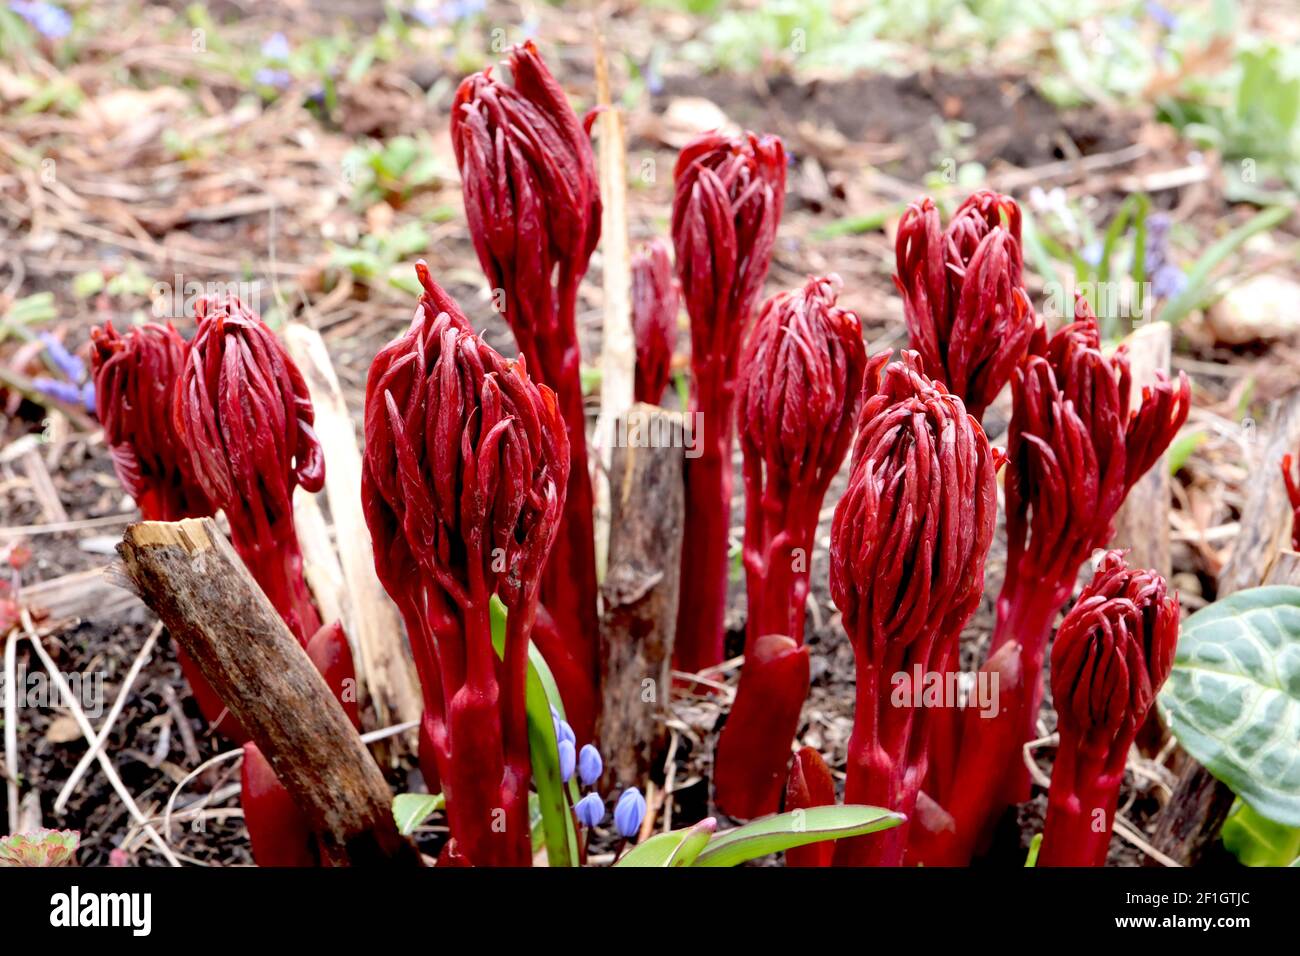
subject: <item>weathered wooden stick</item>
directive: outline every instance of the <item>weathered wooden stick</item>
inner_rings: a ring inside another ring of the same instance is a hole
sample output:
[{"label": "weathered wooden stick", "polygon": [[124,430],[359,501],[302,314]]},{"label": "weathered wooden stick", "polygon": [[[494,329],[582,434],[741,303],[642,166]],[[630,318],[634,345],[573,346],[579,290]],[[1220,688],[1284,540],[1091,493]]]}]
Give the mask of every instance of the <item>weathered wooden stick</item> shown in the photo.
[{"label": "weathered wooden stick", "polygon": [[670,667],[679,597],[679,566],[682,542],[684,429],[682,415],[642,403],[634,405],[618,425],[610,472],[611,517],[608,568],[602,587],[605,611],[602,623],[603,709],[599,731],[608,782],[623,788],[645,780],[663,736],[661,718],[671,688]]},{"label": "weathered wooden stick", "polygon": [[[1241,514],[1240,529],[1232,550],[1218,577],[1218,597],[1223,598],[1233,592],[1265,583],[1300,585],[1300,558],[1282,548],[1289,542],[1292,514],[1281,471],[1281,456],[1300,447],[1300,391],[1278,404],[1271,418],[1261,456],[1249,464],[1253,479]],[[1182,865],[1194,864],[1214,842],[1234,801],[1233,792],[1190,757],[1168,803],[1158,812],[1153,846]],[[1253,447],[1259,448],[1262,436],[1254,436]]]},{"label": "weathered wooden stick", "polygon": [[[1154,569],[1167,578],[1171,571],[1169,520],[1171,489],[1166,459],[1163,454],[1130,491],[1115,520],[1114,547],[1129,549],[1129,566]],[[1171,330],[1167,322],[1141,326],[1125,340],[1132,374],[1132,387],[1129,401],[1131,409],[1141,404],[1143,387],[1154,385],[1159,371],[1168,373],[1171,360]]]},{"label": "weathered wooden stick", "polygon": [[399,616],[375,574],[371,539],[360,504],[361,458],[353,422],[323,339],[316,331],[298,323],[288,325],[283,336],[306,381],[315,407],[315,430],[326,452],[326,492],[335,527],[349,611],[344,627],[359,650],[356,667],[373,704],[379,726],[421,719],[422,706],[412,660],[404,644]]},{"label": "weathered wooden stick", "polygon": [[211,518],[167,522],[145,522],[128,526],[119,549],[125,573],[145,602],[159,615],[178,644],[193,658],[204,677],[261,750],[319,838],[323,862],[333,865],[392,863],[419,865],[418,852],[397,830],[391,811],[392,795],[375,762],[324,681]]}]

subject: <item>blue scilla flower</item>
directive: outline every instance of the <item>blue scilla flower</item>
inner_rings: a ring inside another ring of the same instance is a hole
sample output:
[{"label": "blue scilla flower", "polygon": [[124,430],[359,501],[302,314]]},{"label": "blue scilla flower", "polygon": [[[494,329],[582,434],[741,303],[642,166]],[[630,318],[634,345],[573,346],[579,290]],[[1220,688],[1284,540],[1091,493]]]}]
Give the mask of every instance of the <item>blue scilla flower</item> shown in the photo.
[{"label": "blue scilla flower", "polygon": [[600,777],[603,771],[603,762],[599,752],[591,743],[583,746],[578,757],[578,769],[580,779],[583,785],[588,787],[593,786]]},{"label": "blue scilla flower", "polygon": [[287,60],[290,54],[290,45],[284,34],[277,31],[262,44],[261,53],[265,59],[275,62],[283,62]]},{"label": "blue scilla flower", "polygon": [[61,8],[46,2],[23,0],[11,0],[9,8],[25,20],[44,37],[51,39],[61,39],[69,35],[72,28],[72,17]]},{"label": "blue scilla flower", "polygon": [[633,787],[624,791],[617,801],[614,812],[614,820],[616,828],[620,835],[625,838],[631,838],[637,834],[645,817],[647,807],[645,798],[637,788]]},{"label": "blue scilla flower", "polygon": [[562,781],[566,783],[571,779],[575,769],[576,757],[573,741],[561,739],[558,743],[559,764]]},{"label": "blue scilla flower", "polygon": [[93,381],[88,378],[86,366],[80,358],[73,354],[56,338],[48,332],[42,332],[39,337],[51,362],[64,378],[41,376],[33,380],[33,387],[42,394],[69,405],[81,405],[91,414],[95,414],[95,394]]},{"label": "blue scilla flower", "polygon": [[41,332],[39,337],[52,361],[66,378],[73,382],[81,382],[86,376],[86,366],[82,360],[70,352],[66,348],[55,336],[48,332]]},{"label": "blue scilla flower", "polygon": [[601,797],[595,793],[589,793],[581,799],[575,807],[575,812],[580,823],[588,827],[596,827],[605,817],[605,806]]},{"label": "blue scilla flower", "polygon": [[1178,295],[1187,287],[1187,276],[1176,266],[1170,263],[1166,263],[1156,270],[1152,276],[1152,292],[1158,299],[1169,299]]},{"label": "blue scilla flower", "polygon": [[562,719],[556,719],[555,723],[557,740],[560,741],[567,741],[576,747],[576,736],[570,725]]}]

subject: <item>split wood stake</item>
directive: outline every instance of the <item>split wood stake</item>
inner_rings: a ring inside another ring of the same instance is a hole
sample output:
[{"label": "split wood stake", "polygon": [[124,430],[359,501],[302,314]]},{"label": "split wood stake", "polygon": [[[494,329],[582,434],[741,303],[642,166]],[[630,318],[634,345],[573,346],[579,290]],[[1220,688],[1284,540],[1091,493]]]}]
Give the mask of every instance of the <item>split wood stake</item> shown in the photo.
[{"label": "split wood stake", "polygon": [[318,836],[324,863],[333,865],[396,864],[419,865],[419,855],[411,843],[399,835],[391,812],[392,794],[370,753],[322,678],[211,518],[166,522],[144,522],[128,527],[119,549],[125,573],[145,602],[155,611],[219,697],[260,748]]}]

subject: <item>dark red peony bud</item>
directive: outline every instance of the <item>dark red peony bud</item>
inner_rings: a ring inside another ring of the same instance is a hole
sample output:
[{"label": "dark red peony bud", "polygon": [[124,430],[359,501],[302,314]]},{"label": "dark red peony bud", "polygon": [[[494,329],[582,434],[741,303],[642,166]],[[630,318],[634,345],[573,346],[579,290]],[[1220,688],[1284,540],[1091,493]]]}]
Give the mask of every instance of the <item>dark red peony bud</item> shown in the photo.
[{"label": "dark red peony bud", "polygon": [[[804,287],[768,300],[747,342],[738,385],[740,431],[746,492],[744,553],[749,611],[745,661],[735,702],[718,744],[715,777],[718,805],[733,817],[750,818],[776,811],[803,702],[808,693],[808,653],[802,646],[813,541],[824,496],[852,441],[854,419],[859,407],[866,358],[858,316],[838,307],[839,276],[810,279]],[[756,654],[756,642],[772,640],[771,635],[784,635],[790,647],[779,653]]]},{"label": "dark red peony bud", "polygon": [[[996,508],[995,457],[978,422],[966,412],[962,402],[922,374],[920,357],[908,351],[902,361],[882,368],[887,356],[876,357],[869,365],[848,487],[836,508],[831,531],[830,589],[854,648],[857,674],[857,701],[854,730],[850,742],[845,803],[882,806],[911,816],[927,768],[929,731],[936,710],[920,705],[906,688],[941,671],[952,659],[960,631],[981,599],[985,559],[993,536]],[[859,865],[901,863],[906,839],[906,823],[895,831],[839,843],[836,862]]]},{"label": "dark red peony bud", "polygon": [[311,602],[303,576],[301,554],[293,518],[292,495],[298,485],[313,493],[323,487],[324,463],[320,446],[312,429],[314,414],[304,379],[271,330],[236,298],[201,298],[196,305],[198,328],[182,373],[175,409],[177,431],[184,436],[196,479],[213,504],[225,512],[231,527],[232,543],[258,583],[301,643],[305,644],[320,628],[319,616]]},{"label": "dark red peony bud", "polygon": [[171,325],[148,324],[132,328],[123,336],[109,322],[92,330],[92,364],[95,383],[97,416],[102,424],[118,478],[139,507],[145,520],[169,521],[214,514],[215,509],[195,479],[190,459],[175,425],[173,410],[176,385],[187,351],[187,343]]},{"label": "dark red peony bud", "polygon": [[[380,578],[406,620],[424,691],[428,740],[446,801],[456,851],[473,865],[528,865],[531,859],[527,803],[530,767],[524,706],[527,648],[537,609],[542,567],[555,540],[568,475],[569,445],[554,392],[529,380],[524,361],[509,362],[476,336],[421,263],[418,274],[426,290],[409,330],[378,353],[368,375],[365,417],[366,445],[362,495]],[[488,602],[495,594],[509,610],[504,658],[499,661],[492,644]]]},{"label": "dark red peony bud", "polygon": [[1097,320],[1083,298],[1076,297],[1076,321],[1062,328],[1015,372],[1005,485],[1008,552],[1005,580],[997,601],[997,618],[988,660],[1016,645],[1020,660],[1017,693],[1005,696],[996,718],[963,721],[958,761],[947,773],[955,793],[948,808],[957,820],[959,850],[944,862],[968,863],[970,852],[986,842],[1005,806],[1028,799],[1029,781],[1021,746],[1035,736],[1042,695],[1042,666],[1052,623],[1073,590],[1080,565],[1111,539],[1113,519],[1129,490],[1156,461],[1186,419],[1190,405],[1190,386],[1182,374],[1176,386],[1164,376],[1134,397],[1127,357],[1122,347],[1109,357],[1102,352]]},{"label": "dark red peony bud", "polygon": [[741,346],[767,274],[784,198],[786,159],[780,139],[749,134],[732,137],[710,132],[692,141],[682,151],[676,164],[672,230],[678,273],[691,328],[692,412],[703,433],[701,455],[686,462],[686,504],[681,591],[674,657],[678,669],[694,672],[722,661],[732,475],[731,456],[737,366]]},{"label": "dark red peony bud", "polygon": [[[812,747],[803,747],[794,755],[785,794],[784,811],[790,812],[835,804],[835,787],[830,771],[820,754]],[[787,868],[830,867],[834,852],[834,843],[829,840],[800,847],[792,848],[786,851],[785,858]]]},{"label": "dark red peony bud", "polygon": [[1020,239],[1020,211],[1013,199],[984,190],[969,197],[943,231],[938,210],[928,197],[911,204],[901,221],[896,238],[896,285],[903,297],[911,347],[920,353],[924,371],[962,399],[977,420],[1006,384],[1014,368],[1021,363],[1040,325],[1022,285],[1023,263]]},{"label": "dark red peony bud", "polygon": [[676,339],[679,295],[673,272],[670,246],[665,239],[656,238],[644,246],[633,259],[631,265],[631,310],[636,349],[634,398],[638,402],[659,404],[670,377],[671,363]]},{"label": "dark red peony bud", "polygon": [[462,177],[466,214],[478,257],[491,286],[503,297],[496,303],[510,327],[532,374],[555,391],[567,426],[571,459],[565,516],[542,588],[542,600],[569,641],[569,651],[583,666],[585,704],[570,687],[560,687],[572,723],[587,738],[594,729],[594,689],[599,677],[592,491],[588,469],[579,346],[575,317],[578,287],[599,237],[602,209],[595,164],[587,130],[577,117],[531,41],[511,49],[509,65],[513,86],[499,81],[490,68],[466,78],[458,89],[451,116],[451,136]]},{"label": "dark red peony bud", "polygon": [[1105,862],[1127,755],[1157,693],[1171,671],[1179,626],[1179,610],[1176,596],[1168,594],[1165,580],[1153,571],[1127,568],[1120,552],[1105,553],[1093,579],[1061,624],[1052,652],[1052,692],[1058,715],[1059,744],[1052,778],[1042,847],[1037,864],[1041,866],[1102,866]]}]

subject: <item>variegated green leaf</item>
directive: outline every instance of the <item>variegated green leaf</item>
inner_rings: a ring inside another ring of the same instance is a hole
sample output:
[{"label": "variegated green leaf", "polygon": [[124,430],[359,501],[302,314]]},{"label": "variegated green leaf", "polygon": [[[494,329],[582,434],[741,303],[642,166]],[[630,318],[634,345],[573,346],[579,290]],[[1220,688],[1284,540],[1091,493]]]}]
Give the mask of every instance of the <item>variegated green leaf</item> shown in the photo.
[{"label": "variegated green leaf", "polygon": [[1172,674],[1158,698],[1161,711],[1181,746],[1266,818],[1291,826],[1300,825],[1300,587],[1268,586],[1237,592],[1192,615],[1183,624]]}]

